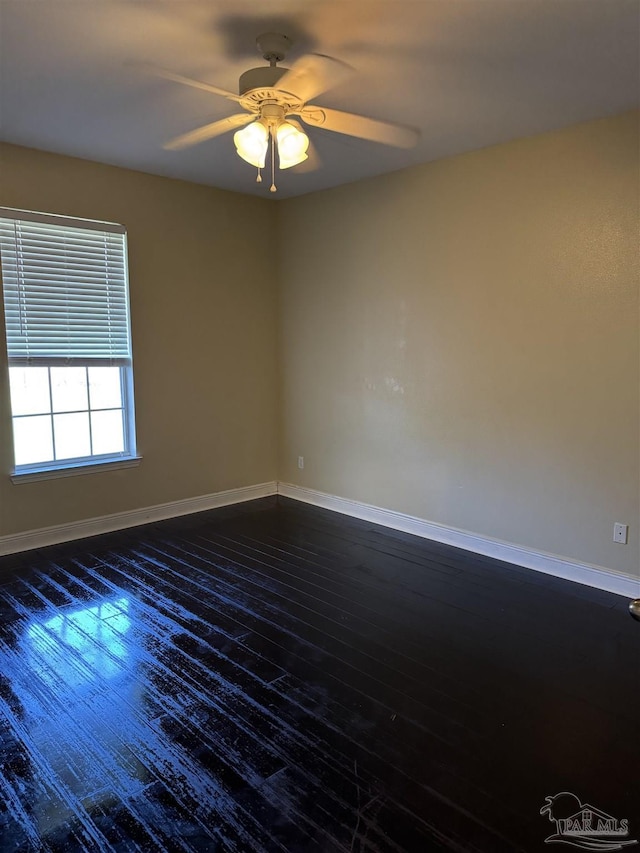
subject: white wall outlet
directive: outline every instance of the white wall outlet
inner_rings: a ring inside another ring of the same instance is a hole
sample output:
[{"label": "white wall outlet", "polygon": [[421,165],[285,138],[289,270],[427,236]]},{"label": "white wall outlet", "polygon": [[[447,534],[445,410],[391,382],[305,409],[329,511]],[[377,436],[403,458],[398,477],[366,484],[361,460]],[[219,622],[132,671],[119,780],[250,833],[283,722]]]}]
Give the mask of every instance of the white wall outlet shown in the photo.
[{"label": "white wall outlet", "polygon": [[302,456],[298,456],[298,468],[300,469],[304,469],[304,457]]},{"label": "white wall outlet", "polygon": [[628,530],[628,525],[616,522],[614,525],[613,541],[617,543],[623,544],[627,544]]}]

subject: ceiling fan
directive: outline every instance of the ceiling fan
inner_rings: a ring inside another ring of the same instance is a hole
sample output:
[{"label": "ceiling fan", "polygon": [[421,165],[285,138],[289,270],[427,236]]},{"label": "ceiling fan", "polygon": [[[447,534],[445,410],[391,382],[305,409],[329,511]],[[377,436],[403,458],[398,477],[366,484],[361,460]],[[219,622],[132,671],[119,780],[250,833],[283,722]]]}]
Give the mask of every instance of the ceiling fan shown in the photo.
[{"label": "ceiling fan", "polygon": [[311,104],[311,100],[345,80],[352,71],[351,67],[336,59],[320,54],[309,54],[299,59],[289,68],[278,67],[290,48],[291,42],[287,36],[279,33],[264,33],[256,39],[257,47],[269,65],[249,69],[240,76],[238,95],[210,84],[189,78],[155,66],[143,65],[148,71],[169,80],[204,90],[238,103],[245,111],[211,123],[179,136],[165,144],[165,149],[176,150],[200,143],[237,128],[234,139],[238,155],[258,169],[257,182],[262,180],[260,172],[264,167],[271,142],[272,193],[276,191],[274,176],[277,149],[279,169],[286,169],[304,162],[308,158],[309,140],[302,127],[293,117],[297,116],[307,125],[389,145],[405,148],[414,147],[419,137],[418,131],[412,128]]}]

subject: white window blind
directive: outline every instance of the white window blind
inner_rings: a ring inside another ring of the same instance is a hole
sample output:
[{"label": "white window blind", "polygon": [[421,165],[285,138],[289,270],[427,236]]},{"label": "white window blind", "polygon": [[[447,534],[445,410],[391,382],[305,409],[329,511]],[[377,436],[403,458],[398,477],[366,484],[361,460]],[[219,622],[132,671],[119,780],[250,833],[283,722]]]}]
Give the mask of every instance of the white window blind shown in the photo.
[{"label": "white window blind", "polygon": [[41,362],[66,364],[127,365],[131,363],[125,228],[119,225],[0,208],[0,244],[8,354],[10,365],[27,365]]}]

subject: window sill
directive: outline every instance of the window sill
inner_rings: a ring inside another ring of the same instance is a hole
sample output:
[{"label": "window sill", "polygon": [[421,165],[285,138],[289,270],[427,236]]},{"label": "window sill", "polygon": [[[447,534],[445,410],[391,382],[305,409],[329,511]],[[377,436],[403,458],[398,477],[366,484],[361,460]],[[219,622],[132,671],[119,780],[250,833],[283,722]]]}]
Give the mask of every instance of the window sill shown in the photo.
[{"label": "window sill", "polygon": [[91,462],[73,465],[64,468],[37,470],[25,472],[15,472],[9,476],[14,484],[19,484],[51,479],[55,479],[107,471],[136,467],[140,464],[142,457],[138,456],[124,459],[120,459],[98,463]]}]

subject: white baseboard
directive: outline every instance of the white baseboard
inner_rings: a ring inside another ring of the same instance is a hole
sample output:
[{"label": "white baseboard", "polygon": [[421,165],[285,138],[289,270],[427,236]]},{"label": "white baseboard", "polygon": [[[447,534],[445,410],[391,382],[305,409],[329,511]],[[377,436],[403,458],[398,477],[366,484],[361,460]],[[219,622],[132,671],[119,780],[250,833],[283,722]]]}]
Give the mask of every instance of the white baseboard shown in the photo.
[{"label": "white baseboard", "polygon": [[401,513],[299,486],[274,481],[171,502],[143,508],[0,537],[0,556],[115,531],[148,523],[252,500],[277,494],[422,537],[565,579],[631,598],[640,597],[640,579],[601,567],[577,562],[554,555],[475,534]]},{"label": "white baseboard", "polygon": [[122,512],[60,525],[27,531],[17,534],[0,537],[0,556],[110,532],[170,518],[216,508],[269,496],[277,493],[277,482],[266,483],[233,489],[210,494],[147,507],[127,512]]},{"label": "white baseboard", "polygon": [[516,545],[432,522],[416,517],[303,487],[285,483],[278,483],[278,494],[361,519],[507,562],[630,598],[640,597],[640,579],[598,566],[580,563],[551,554]]}]

